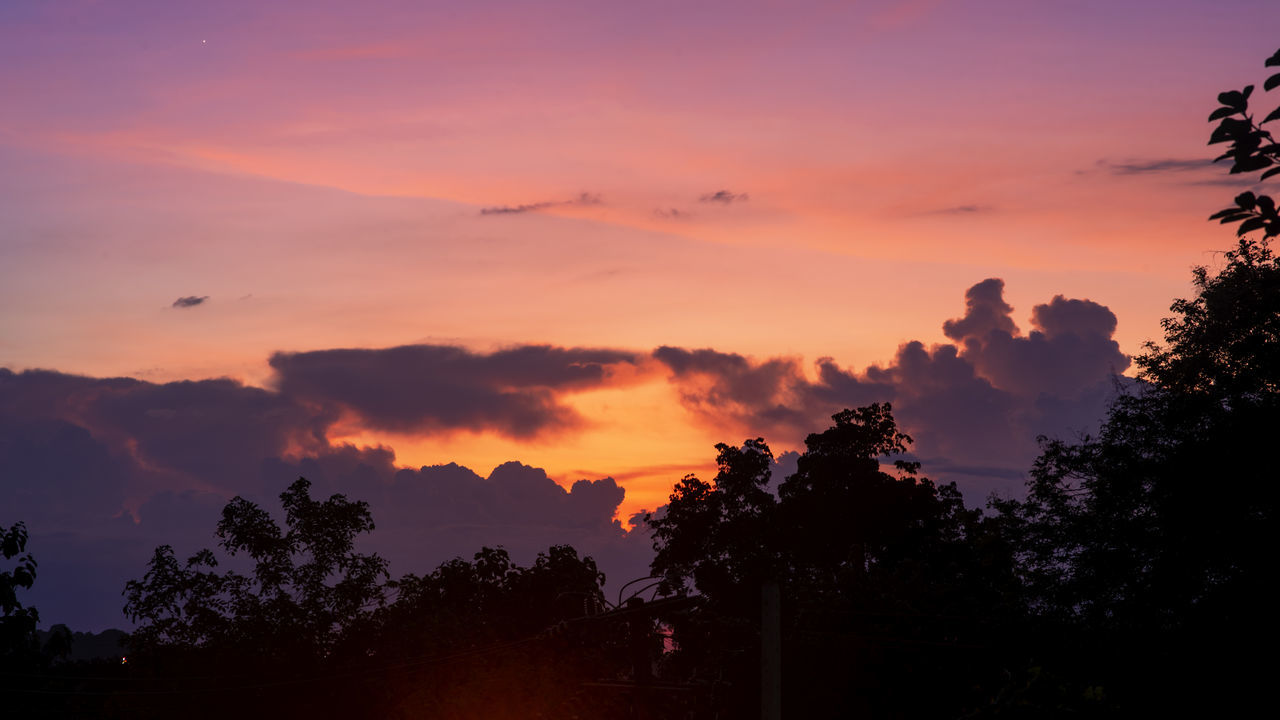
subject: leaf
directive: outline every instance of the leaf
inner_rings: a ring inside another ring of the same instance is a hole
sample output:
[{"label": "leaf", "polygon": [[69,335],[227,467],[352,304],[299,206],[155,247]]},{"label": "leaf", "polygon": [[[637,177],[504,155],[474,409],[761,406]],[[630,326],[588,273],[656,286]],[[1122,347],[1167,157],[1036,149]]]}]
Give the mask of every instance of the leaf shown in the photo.
[{"label": "leaf", "polygon": [[1237,159],[1236,164],[1231,168],[1230,173],[1232,174],[1252,172],[1271,166],[1273,162],[1270,158],[1263,156],[1249,156]]},{"label": "leaf", "polygon": [[1248,85],[1243,89],[1242,94],[1243,98],[1246,100],[1250,97],[1254,89],[1254,85]]},{"label": "leaf", "polygon": [[1267,223],[1266,219],[1255,217],[1243,222],[1237,230],[1237,236],[1241,236],[1254,230],[1264,227]]},{"label": "leaf", "polygon": [[1256,197],[1254,193],[1249,191],[1245,191],[1238,195],[1234,200],[1238,206],[1247,210],[1250,210],[1256,206]]},{"label": "leaf", "polygon": [[1245,105],[1245,97],[1240,91],[1227,91],[1219,94],[1217,99],[1222,105],[1231,107],[1237,110],[1243,109]]},{"label": "leaf", "polygon": [[[1213,112],[1208,118],[1208,122],[1212,122],[1220,119],[1235,114],[1237,111],[1229,107],[1220,107]],[[1280,78],[1280,75],[1275,76]]]},{"label": "leaf", "polygon": [[1257,206],[1264,215],[1275,216],[1276,212],[1275,202],[1271,197],[1264,195],[1257,198]]},{"label": "leaf", "polygon": [[1266,117],[1262,122],[1264,124],[1280,118],[1280,107],[1278,107],[1269,114]]},{"label": "leaf", "polygon": [[1280,167],[1270,169],[1261,175],[1260,180],[1264,180],[1270,177],[1280,173]]},{"label": "leaf", "polygon": [[1280,66],[1280,50],[1276,50],[1278,51],[1265,61],[1265,67]]},{"label": "leaf", "polygon": [[[1209,216],[1208,220],[1213,220],[1239,213],[1240,211],[1237,207],[1232,207],[1217,212]],[[1280,168],[1276,169],[1280,171]]]},{"label": "leaf", "polygon": [[1270,91],[1280,84],[1280,73],[1270,76],[1264,83],[1264,91]]},{"label": "leaf", "polygon": [[1254,217],[1251,213],[1247,213],[1237,212],[1237,213],[1227,216],[1220,220],[1220,224],[1228,224],[1234,222],[1238,222],[1242,220]]}]

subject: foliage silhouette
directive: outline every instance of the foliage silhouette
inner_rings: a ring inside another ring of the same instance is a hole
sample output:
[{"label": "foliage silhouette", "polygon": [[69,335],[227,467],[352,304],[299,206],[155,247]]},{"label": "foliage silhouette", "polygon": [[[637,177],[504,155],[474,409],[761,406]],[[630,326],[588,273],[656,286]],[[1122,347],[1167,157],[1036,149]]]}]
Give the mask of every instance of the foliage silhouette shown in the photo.
[{"label": "foliage silhouette", "polygon": [[[1280,174],[1280,145],[1268,130],[1264,130],[1261,126],[1280,119],[1280,107],[1275,108],[1260,122],[1255,122],[1253,116],[1249,114],[1249,100],[1255,88],[1252,84],[1239,91],[1227,91],[1219,94],[1218,101],[1223,105],[1210,113],[1209,122],[1219,121],[1209,140],[1210,145],[1230,142],[1227,151],[1213,161],[1232,159],[1231,174],[1262,172],[1259,181]],[[1260,229],[1264,231],[1264,239],[1280,235],[1280,220],[1274,200],[1268,196],[1256,196],[1251,192],[1245,192],[1235,197],[1235,205],[1213,214],[1210,219],[1216,219],[1225,224],[1238,222],[1237,234],[1242,236],[1249,232]],[[1271,91],[1280,85],[1280,71],[1265,80],[1264,91]],[[1264,62],[1266,67],[1280,67],[1280,49]]]},{"label": "foliage silhouette", "polygon": [[375,528],[366,503],[335,495],[322,502],[309,497],[310,483],[301,477],[280,495],[288,529],[282,531],[270,514],[255,504],[237,496],[225,506],[217,530],[220,547],[231,556],[243,554],[254,564],[251,574],[214,572],[219,562],[211,550],[202,550],[180,564],[169,545],[158,547],[143,579],[127,583],[125,614],[139,624],[132,636],[133,652],[141,657],[171,649],[207,648],[240,653],[251,647],[260,661],[307,658],[318,660],[348,650],[371,621],[371,611],[384,602],[382,580],[387,577],[385,559],[355,552],[356,537]]},{"label": "foliage silhouette", "polygon": [[[572,624],[599,607],[604,578],[593,561],[567,546],[553,546],[526,568],[516,565],[503,548],[483,548],[472,561],[452,560],[426,575],[387,581],[386,564],[379,556],[356,553],[355,539],[375,528],[366,503],[335,495],[324,501],[311,499],[307,480],[301,478],[280,495],[287,524],[282,529],[264,509],[238,496],[226,505],[216,531],[223,551],[249,561],[250,571],[219,571],[215,553],[204,549],[181,563],[170,546],[159,546],[142,579],[128,582],[125,613],[140,623],[132,638],[130,661],[134,678],[169,684],[163,702],[152,701],[158,716],[177,711],[202,717],[306,715],[383,718],[559,715],[578,693],[584,681],[619,676],[626,667],[623,629],[616,623]],[[138,708],[124,692],[118,705],[132,714]]]},{"label": "foliage silhouette", "polygon": [[0,571],[0,667],[17,663],[32,653],[36,628],[39,618],[37,609],[30,607],[24,607],[18,597],[18,589],[30,589],[35,581],[37,564],[34,558],[26,549],[29,536],[24,523],[18,522],[4,530],[0,530],[0,552],[6,561],[17,559],[14,568]]},{"label": "foliage silhouette", "polygon": [[[1019,551],[1030,600],[1048,627],[1076,637],[1072,652],[1058,661],[1060,667],[1075,666],[1078,686],[1102,686],[1117,713],[1181,708],[1194,703],[1218,708],[1255,699],[1267,680],[1248,658],[1254,645],[1276,640],[1276,625],[1267,598],[1274,562],[1270,547],[1277,515],[1275,428],[1280,426],[1280,267],[1269,242],[1280,232],[1271,198],[1245,193],[1236,204],[1251,215],[1217,213],[1224,222],[1240,221],[1238,246],[1224,254],[1225,265],[1214,274],[1202,266],[1193,270],[1194,297],[1173,302],[1174,316],[1163,321],[1164,344],[1149,343],[1137,359],[1142,385],[1115,401],[1099,433],[1074,443],[1047,439],[1033,469],[1025,502],[995,502]],[[1252,172],[1273,166],[1277,149],[1268,132],[1244,126],[1250,89],[1220,95],[1223,106],[1209,120],[1223,119],[1210,142],[1231,141],[1232,172]],[[1234,694],[1187,691],[1196,687],[1235,687]],[[1267,81],[1268,91],[1280,84],[1278,74]],[[1280,51],[1266,62],[1280,66]]]},{"label": "foliage silhouette", "polygon": [[[960,712],[982,695],[973,688],[991,684],[989,663],[974,660],[1002,641],[987,626],[996,613],[1016,617],[1007,602],[1013,577],[1010,556],[980,512],[965,509],[954,484],[939,486],[918,475],[919,464],[902,458],[911,439],[897,429],[889,404],[876,404],[835,414],[833,428],[809,436],[796,472],[779,485],[777,499],[768,490],[771,454],[762,439],[748,440],[741,449],[718,444],[720,469],[712,485],[689,475],[676,486],[665,516],[648,518],[655,540],[654,572],[672,592],[697,592],[704,601],[697,612],[671,619],[678,650],[668,661],[668,673],[688,678],[713,677],[739,688],[754,687],[757,679],[760,584],[778,582],[783,593],[786,712],[933,715]],[[755,694],[738,690],[725,701],[736,703],[731,712],[749,716]],[[916,684],[922,673],[936,679],[935,693],[920,693]]]}]

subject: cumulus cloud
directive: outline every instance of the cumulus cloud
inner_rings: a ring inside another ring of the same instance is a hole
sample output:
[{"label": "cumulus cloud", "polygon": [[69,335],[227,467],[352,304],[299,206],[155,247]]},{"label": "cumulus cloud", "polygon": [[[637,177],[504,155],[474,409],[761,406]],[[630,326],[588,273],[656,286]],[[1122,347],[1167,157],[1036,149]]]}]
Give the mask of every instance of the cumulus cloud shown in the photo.
[{"label": "cumulus cloud", "polygon": [[539,211],[560,206],[588,206],[602,204],[602,199],[598,194],[583,192],[574,198],[566,200],[552,201],[542,201],[526,204],[489,206],[483,208],[479,211],[481,215],[500,215],[519,214]]},{"label": "cumulus cloud", "polygon": [[738,202],[744,202],[750,199],[748,193],[737,193],[726,190],[719,190],[715,192],[701,195],[699,201],[705,203],[718,203],[727,205]]},{"label": "cumulus cloud", "polygon": [[1012,335],[1017,333],[1017,328],[1010,316],[1013,308],[1003,301],[1004,280],[992,278],[983,281],[969,288],[966,292],[966,312],[962,318],[949,320],[943,323],[944,334],[955,341],[970,336],[982,336],[993,330],[1003,331]]},{"label": "cumulus cloud", "polygon": [[783,445],[797,446],[807,433],[822,429],[835,411],[878,401],[892,401],[898,421],[917,439],[913,451],[935,477],[958,480],[972,501],[980,502],[990,491],[1016,492],[1037,451],[1037,434],[1064,436],[1097,424],[1115,391],[1116,376],[1130,365],[1113,338],[1116,316],[1101,304],[1059,296],[1032,309],[1032,331],[1022,336],[1003,297],[1003,281],[992,278],[968,289],[964,316],[943,323],[944,332],[955,343],[928,347],[917,340],[903,344],[888,367],[871,366],[860,372],[840,367],[828,358],[820,359],[809,373],[796,359],[778,358],[759,360],[714,351],[661,347],[653,356],[666,367],[685,407],[712,427],[750,435],[762,434]]},{"label": "cumulus cloud", "polygon": [[296,353],[278,353],[270,359],[278,388],[284,395],[356,412],[368,427],[399,432],[459,429],[492,430],[515,439],[556,433],[579,426],[583,418],[557,398],[559,393],[605,385],[619,365],[634,365],[638,357],[627,351],[524,346],[481,355],[453,346],[416,345],[374,350],[344,349]]},{"label": "cumulus cloud", "polygon": [[[38,583],[25,599],[40,608],[45,622],[66,622],[81,630],[124,625],[118,596],[126,580],[140,576],[155,545],[172,544],[181,555],[214,545],[213,531],[222,505],[236,493],[275,510],[278,493],[299,475],[314,481],[314,494],[342,493],[370,502],[379,530],[368,539],[368,548],[387,554],[394,572],[425,572],[456,555],[468,556],[484,545],[503,544],[523,563],[553,543],[569,543],[621,574],[643,571],[652,550],[645,539],[628,533],[613,518],[625,492],[612,478],[578,480],[566,490],[541,470],[516,463],[502,464],[486,477],[456,465],[414,469],[398,467],[391,449],[332,443],[325,434],[338,413],[326,403],[225,380],[155,384],[135,380],[87,378],[46,371],[0,371],[0,524],[24,519],[32,533],[31,548],[41,563]],[[576,388],[603,382],[611,362],[628,356],[620,352],[531,347],[484,355],[462,353],[456,372],[496,384],[502,371],[515,387]],[[377,373],[396,367],[374,364],[368,382],[377,383]]]},{"label": "cumulus cloud", "polygon": [[209,296],[184,296],[177,299],[170,305],[174,308],[188,308],[200,305],[209,300]]}]

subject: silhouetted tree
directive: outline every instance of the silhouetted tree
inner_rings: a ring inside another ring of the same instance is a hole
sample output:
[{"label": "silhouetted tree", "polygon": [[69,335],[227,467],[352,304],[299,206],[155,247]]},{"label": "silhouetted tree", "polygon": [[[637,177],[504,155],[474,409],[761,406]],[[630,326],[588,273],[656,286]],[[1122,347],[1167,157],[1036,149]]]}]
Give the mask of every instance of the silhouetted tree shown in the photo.
[{"label": "silhouetted tree", "polygon": [[[1238,246],[1224,254],[1225,265],[1214,274],[1202,266],[1193,271],[1195,296],[1172,303],[1173,317],[1164,320],[1164,344],[1149,343],[1137,360],[1142,384],[1116,400],[1098,434],[1078,442],[1046,441],[1033,469],[1026,502],[998,502],[1021,557],[1030,597],[1042,617],[1072,641],[1058,665],[1076,668],[1077,687],[1100,687],[1117,713],[1201,703],[1215,707],[1257,695],[1268,678],[1248,656],[1256,646],[1268,646],[1278,635],[1267,588],[1276,565],[1272,545],[1276,519],[1278,466],[1274,453],[1275,431],[1280,425],[1280,267],[1269,240],[1280,232],[1271,198],[1245,193],[1237,198],[1237,209],[1214,215],[1225,222],[1240,222]],[[1210,143],[1231,141],[1232,173],[1253,172],[1274,166],[1280,147],[1246,114],[1250,88],[1218,96],[1223,105],[1209,120],[1223,119]],[[1279,73],[1266,81],[1267,91],[1280,84]],[[1280,65],[1280,51],[1266,65]],[[1262,122],[1280,119],[1279,109]]]},{"label": "silhouetted tree", "polygon": [[37,564],[34,558],[26,549],[28,534],[24,523],[19,522],[0,532],[0,552],[6,561],[17,560],[13,568],[0,571],[0,667],[25,662],[37,647],[35,633],[39,612],[33,607],[24,607],[18,597],[18,589],[30,589],[35,581]]},{"label": "silhouetted tree", "polygon": [[[760,586],[767,581],[781,584],[784,608],[784,694],[787,713],[832,715],[852,712],[883,716],[952,714],[976,701],[972,686],[983,684],[989,667],[984,646],[997,643],[984,620],[1001,611],[1013,575],[1008,555],[978,511],[965,510],[954,484],[939,486],[918,475],[919,464],[902,458],[912,440],[898,429],[887,403],[834,414],[835,426],[808,437],[796,472],[779,485],[777,499],[768,490],[771,454],[762,439],[750,440],[740,449],[719,444],[719,472],[711,485],[689,475],[676,486],[665,515],[648,519],[655,536],[654,573],[663,579],[665,589],[678,592],[696,591],[705,601],[697,611],[671,619],[679,651],[667,663],[673,673],[731,683],[736,689],[725,697],[731,714],[750,715],[756,699]],[[934,692],[919,693],[918,677],[933,677]]]},{"label": "silhouetted tree", "polygon": [[[223,550],[250,569],[221,571],[214,551],[202,550],[181,563],[170,546],[158,547],[143,578],[127,583],[125,612],[140,625],[133,635],[130,660],[131,679],[164,682],[162,698],[151,700],[147,716],[303,716],[391,718],[414,717],[563,716],[585,681],[616,676],[625,661],[624,635],[616,622],[584,622],[584,617],[600,612],[603,577],[592,559],[567,546],[554,546],[527,568],[515,564],[504,549],[483,548],[471,562],[455,558],[425,576],[408,575],[386,583],[386,562],[376,555],[356,553],[355,539],[374,528],[367,504],[335,495],[324,501],[311,499],[307,480],[301,478],[280,495],[286,520],[283,529],[262,507],[237,496],[225,506],[216,533]],[[133,717],[142,712],[129,692],[116,699],[120,714]]]},{"label": "silhouetted tree", "polygon": [[209,648],[240,652],[251,648],[258,660],[324,658],[343,651],[360,640],[354,636],[368,625],[372,610],[384,602],[382,581],[387,577],[385,560],[375,554],[360,554],[353,549],[357,535],[374,530],[367,503],[335,495],[322,502],[309,497],[310,482],[301,478],[280,495],[288,527],[282,530],[267,511],[238,495],[226,505],[216,531],[220,547],[231,556],[244,555],[254,563],[251,574],[214,572],[219,562],[212,551],[202,550],[181,564],[169,545],[158,547],[142,580],[127,583],[125,614],[139,624],[132,637],[134,652],[141,655],[172,649]]},{"label": "silhouetted tree", "polygon": [[[335,682],[345,672],[365,659],[373,641],[373,612],[383,604],[387,562],[376,555],[355,552],[356,537],[375,528],[366,503],[335,495],[323,501],[310,498],[310,483],[301,477],[280,495],[286,522],[282,529],[266,510],[238,496],[225,505],[216,532],[221,549],[251,566],[250,572],[219,571],[216,554],[205,548],[181,563],[170,546],[158,546],[143,578],[127,582],[125,613],[139,625],[130,639],[130,663],[136,677],[153,677],[170,683],[168,706],[152,706],[158,717],[176,711],[205,718],[232,714],[254,717],[323,713],[358,717],[370,707],[372,688],[361,682]],[[128,715],[139,710],[126,704]]]},{"label": "silhouetted tree", "polygon": [[[381,712],[384,717],[561,717],[573,714],[573,699],[580,694],[584,681],[616,679],[626,668],[625,635],[617,622],[591,619],[605,610],[601,599],[604,576],[590,557],[580,557],[570,546],[553,546],[529,567],[517,566],[503,548],[484,548],[470,561],[455,558],[425,576],[407,575],[391,584],[398,597],[377,615],[382,634],[373,660],[417,658],[391,676],[386,706]],[[586,714],[607,714],[609,708],[594,706]]]}]

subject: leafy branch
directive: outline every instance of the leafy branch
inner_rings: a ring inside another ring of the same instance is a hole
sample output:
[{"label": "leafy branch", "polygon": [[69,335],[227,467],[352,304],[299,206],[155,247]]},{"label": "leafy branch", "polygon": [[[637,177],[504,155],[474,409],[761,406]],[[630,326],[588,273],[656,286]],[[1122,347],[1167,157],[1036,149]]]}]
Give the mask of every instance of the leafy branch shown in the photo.
[{"label": "leafy branch", "polygon": [[[1208,118],[1209,122],[1220,121],[1212,133],[1208,145],[1230,142],[1227,152],[1214,159],[1214,163],[1229,158],[1233,161],[1230,174],[1250,173],[1264,171],[1258,180],[1265,180],[1280,173],[1280,145],[1269,131],[1261,126],[1280,119],[1280,106],[1273,110],[1260,122],[1256,122],[1250,113],[1248,103],[1254,89],[1252,84],[1242,90],[1219,93],[1218,100],[1222,106],[1213,111]],[[1242,236],[1255,230],[1263,229],[1265,239],[1280,235],[1280,220],[1274,200],[1267,196],[1257,196],[1251,192],[1243,192],[1235,198],[1235,204],[1210,216],[1209,220],[1219,220],[1220,224],[1240,223],[1236,235]],[[1264,91],[1271,91],[1280,85],[1280,72],[1270,76],[1264,83]],[[1280,49],[1265,61],[1265,67],[1280,67]]]}]

